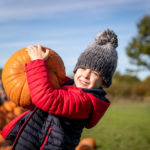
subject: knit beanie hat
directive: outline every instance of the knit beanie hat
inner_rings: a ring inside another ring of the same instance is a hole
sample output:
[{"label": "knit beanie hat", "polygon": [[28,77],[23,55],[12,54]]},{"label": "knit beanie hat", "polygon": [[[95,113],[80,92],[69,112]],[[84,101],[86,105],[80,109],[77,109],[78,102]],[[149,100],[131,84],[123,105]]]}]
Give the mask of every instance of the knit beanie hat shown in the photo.
[{"label": "knit beanie hat", "polygon": [[90,44],[80,56],[75,67],[74,72],[75,73],[78,68],[81,67],[88,68],[98,72],[100,74],[104,81],[106,85],[106,87],[108,87],[110,86],[112,82],[112,78],[117,66],[117,62],[118,56],[116,50],[116,49],[118,46],[118,42],[117,35],[111,30],[107,29],[97,34],[93,43]]}]

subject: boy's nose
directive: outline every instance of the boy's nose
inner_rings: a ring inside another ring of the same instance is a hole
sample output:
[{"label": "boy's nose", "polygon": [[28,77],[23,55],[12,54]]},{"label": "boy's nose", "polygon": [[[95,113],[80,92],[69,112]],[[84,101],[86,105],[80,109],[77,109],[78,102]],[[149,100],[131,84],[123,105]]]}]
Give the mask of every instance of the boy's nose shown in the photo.
[{"label": "boy's nose", "polygon": [[83,75],[85,78],[89,78],[90,74],[90,69],[85,69],[83,73]]}]

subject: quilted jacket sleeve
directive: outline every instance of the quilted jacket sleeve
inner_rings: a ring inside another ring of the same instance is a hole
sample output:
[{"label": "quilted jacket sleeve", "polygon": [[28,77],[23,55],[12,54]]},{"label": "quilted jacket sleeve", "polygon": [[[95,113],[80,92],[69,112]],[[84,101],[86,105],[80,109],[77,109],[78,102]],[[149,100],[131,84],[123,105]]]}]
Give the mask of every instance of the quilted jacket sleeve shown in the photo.
[{"label": "quilted jacket sleeve", "polygon": [[73,86],[72,85],[69,91],[68,88],[63,87],[59,89],[53,89],[49,80],[47,67],[46,66],[46,62],[42,60],[36,60],[34,61],[29,62],[31,63],[26,64],[26,69],[27,79],[31,96],[33,102],[36,106],[44,111],[60,116],[66,117],[72,119],[83,119],[88,118],[90,114],[93,110],[93,105],[88,94],[85,94],[82,89],[77,88]]}]

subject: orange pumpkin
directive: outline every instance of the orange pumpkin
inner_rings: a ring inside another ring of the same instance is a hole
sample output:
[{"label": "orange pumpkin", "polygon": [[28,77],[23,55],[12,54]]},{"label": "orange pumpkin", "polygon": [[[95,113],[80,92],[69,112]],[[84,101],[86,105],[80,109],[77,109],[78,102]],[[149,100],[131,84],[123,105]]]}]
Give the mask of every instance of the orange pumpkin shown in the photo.
[{"label": "orange pumpkin", "polygon": [[4,139],[2,135],[0,133],[0,143],[4,141]]},{"label": "orange pumpkin", "polygon": [[[25,52],[26,48],[22,48],[24,49],[19,50],[12,55],[8,60],[5,65],[3,69],[2,76],[2,80],[7,96],[19,106],[28,107],[32,105],[31,97],[30,96],[27,82],[25,70],[25,64],[31,61],[29,56],[27,52],[26,51]],[[58,88],[60,85],[64,83],[65,75],[65,69],[64,64],[61,58],[57,53],[52,50],[48,48],[44,47],[43,49],[45,52],[45,49],[49,49],[50,55],[49,53],[49,57],[46,63],[47,63],[49,74],[50,79],[51,83],[54,88]]]},{"label": "orange pumpkin", "polygon": [[92,150],[92,147],[91,147],[87,145],[79,145],[74,149],[77,150]]},{"label": "orange pumpkin", "polygon": [[13,113],[18,116],[19,115],[24,112],[26,112],[24,111],[26,110],[21,107],[17,106],[16,108],[15,106]]},{"label": "orange pumpkin", "polygon": [[7,113],[7,111],[2,104],[0,107],[0,112]]},{"label": "orange pumpkin", "polygon": [[84,138],[80,141],[79,145],[87,145],[91,147],[91,148],[95,148],[96,147],[96,143],[94,139],[92,138]]},{"label": "orange pumpkin", "polygon": [[9,100],[8,100],[4,102],[2,106],[4,107],[6,111],[10,112],[14,112],[13,111],[16,106],[17,105],[13,102]]},{"label": "orange pumpkin", "polygon": [[11,145],[12,142],[8,140],[3,139],[2,135],[1,137],[0,135],[0,150],[11,150],[12,146],[11,147],[12,143]]},{"label": "orange pumpkin", "polygon": [[18,116],[11,112],[7,112],[9,113],[5,114],[5,119],[6,121],[5,126],[16,117]]}]

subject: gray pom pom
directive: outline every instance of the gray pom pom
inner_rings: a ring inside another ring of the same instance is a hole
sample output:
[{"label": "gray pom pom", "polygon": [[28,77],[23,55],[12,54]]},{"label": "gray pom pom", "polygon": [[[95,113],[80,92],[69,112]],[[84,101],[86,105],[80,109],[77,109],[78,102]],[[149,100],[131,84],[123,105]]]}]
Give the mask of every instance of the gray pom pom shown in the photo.
[{"label": "gray pom pom", "polygon": [[96,43],[98,43],[100,45],[105,45],[109,43],[115,48],[119,47],[118,46],[118,42],[117,35],[111,30],[107,29],[103,31],[98,34],[97,35],[95,38]]}]

